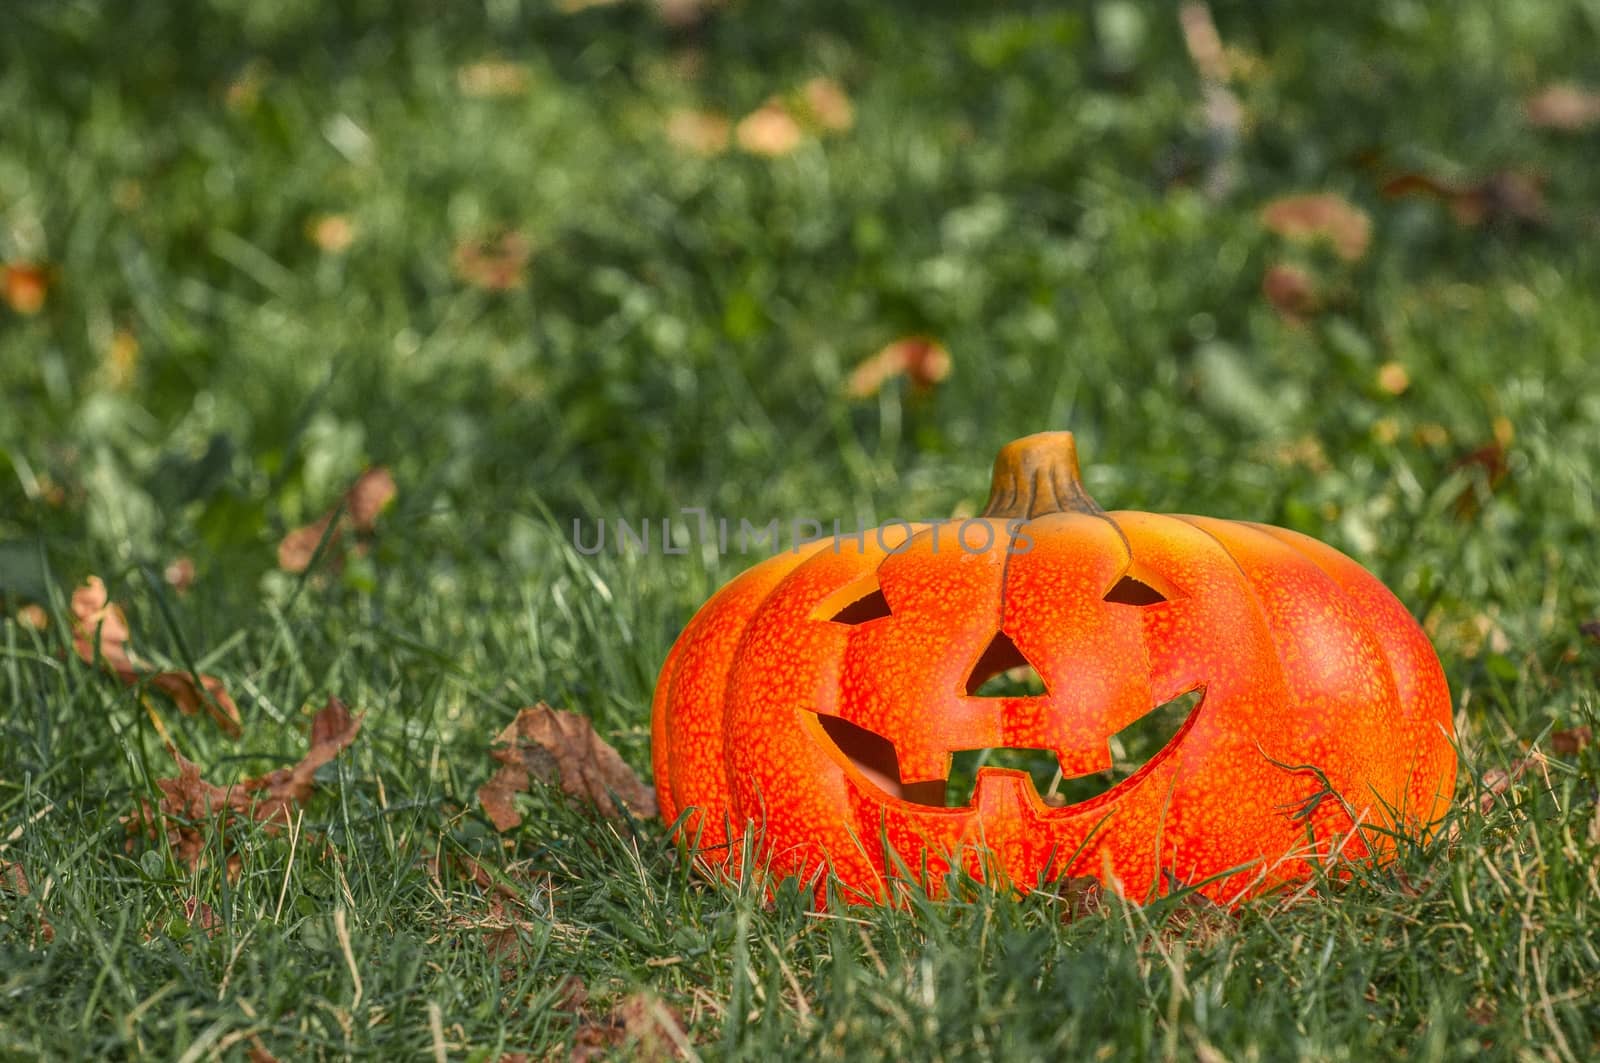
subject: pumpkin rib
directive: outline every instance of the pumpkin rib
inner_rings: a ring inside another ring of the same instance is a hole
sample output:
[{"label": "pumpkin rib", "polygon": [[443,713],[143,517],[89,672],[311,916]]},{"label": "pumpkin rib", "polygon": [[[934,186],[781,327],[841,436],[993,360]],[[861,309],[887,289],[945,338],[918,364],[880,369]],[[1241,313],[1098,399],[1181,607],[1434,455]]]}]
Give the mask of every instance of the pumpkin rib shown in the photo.
[{"label": "pumpkin rib", "polygon": [[[1403,805],[1395,810],[1401,818],[1411,819],[1426,828],[1439,820],[1453,790],[1457,767],[1453,745],[1454,723],[1448,681],[1415,616],[1391,590],[1356,561],[1331,546],[1291,530],[1250,522],[1251,526],[1290,547],[1321,569],[1352,598],[1383,652],[1395,679],[1401,714],[1415,716],[1417,737],[1422,739],[1408,769],[1407,799],[1421,799],[1429,764],[1436,759],[1443,783],[1424,807]],[[1403,678],[1409,690],[1401,689]]]},{"label": "pumpkin rib", "polygon": [[[764,559],[722,587],[692,616],[663,664],[652,709],[652,758],[662,815],[675,819],[686,808],[696,809],[689,829],[716,845],[727,841],[727,825],[709,820],[704,814],[710,807],[727,808],[726,768],[719,765],[727,712],[725,696],[731,664],[750,620],[783,578],[812,556],[827,540],[820,540]],[[686,684],[708,683],[698,699],[686,705]]]},{"label": "pumpkin rib", "polygon": [[[1354,758],[1346,764],[1338,757],[1317,765],[1323,780],[1346,806],[1343,818],[1367,825],[1370,810],[1381,827],[1393,826],[1395,811],[1405,803],[1406,779],[1378,738],[1383,728],[1396,729],[1402,712],[1399,690],[1388,655],[1359,602],[1347,589],[1302,552],[1248,522],[1216,521],[1223,526],[1218,535],[1251,574],[1258,594],[1268,580],[1300,585],[1293,600],[1324,604],[1320,616],[1263,601],[1275,645],[1292,688],[1302,688],[1308,679],[1322,679],[1326,685],[1311,692],[1333,699],[1329,706],[1340,714],[1328,724],[1343,733],[1328,753]],[[1331,811],[1316,821],[1327,830],[1343,833],[1339,811]],[[1326,653],[1341,628],[1349,640],[1342,653],[1329,660]],[[1361,796],[1350,787],[1364,784],[1367,801],[1377,800],[1377,809],[1360,802]],[[1309,653],[1303,662],[1289,653],[1296,645]],[[1357,696],[1361,682],[1376,684],[1367,696]],[[1360,831],[1365,847],[1373,843],[1366,830]],[[1319,629],[1325,620],[1335,627]],[[1362,722],[1365,713],[1377,716]],[[1386,847],[1380,837],[1376,848]],[[1365,855],[1352,848],[1351,855]]]}]

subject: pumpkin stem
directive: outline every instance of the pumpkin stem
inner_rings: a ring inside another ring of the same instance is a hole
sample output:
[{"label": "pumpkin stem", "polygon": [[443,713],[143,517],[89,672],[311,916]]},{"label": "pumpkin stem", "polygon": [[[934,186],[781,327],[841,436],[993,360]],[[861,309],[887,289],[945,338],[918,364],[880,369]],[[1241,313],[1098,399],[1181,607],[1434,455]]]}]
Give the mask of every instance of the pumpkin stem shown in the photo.
[{"label": "pumpkin stem", "polygon": [[981,515],[992,518],[1029,519],[1061,512],[1100,515],[1106,511],[1089,496],[1083,485],[1074,437],[1068,430],[1033,434],[1011,442],[1002,448],[995,462],[989,499]]}]

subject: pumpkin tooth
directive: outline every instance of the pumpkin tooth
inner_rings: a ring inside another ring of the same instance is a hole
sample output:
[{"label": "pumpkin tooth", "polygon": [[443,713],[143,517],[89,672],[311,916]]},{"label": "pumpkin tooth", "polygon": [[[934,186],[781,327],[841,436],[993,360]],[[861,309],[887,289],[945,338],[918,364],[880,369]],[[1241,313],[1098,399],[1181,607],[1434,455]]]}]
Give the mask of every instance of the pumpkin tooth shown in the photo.
[{"label": "pumpkin tooth", "polygon": [[913,784],[937,782],[942,784],[948,780],[951,762],[950,753],[937,750],[908,750],[897,747],[899,778],[904,784]]}]

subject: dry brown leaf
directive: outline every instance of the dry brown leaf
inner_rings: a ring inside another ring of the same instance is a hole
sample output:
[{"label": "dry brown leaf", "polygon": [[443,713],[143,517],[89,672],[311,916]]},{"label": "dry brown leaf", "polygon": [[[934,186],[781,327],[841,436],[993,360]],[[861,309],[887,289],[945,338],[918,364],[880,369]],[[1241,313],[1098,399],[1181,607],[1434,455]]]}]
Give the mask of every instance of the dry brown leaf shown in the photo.
[{"label": "dry brown leaf", "polygon": [[1376,378],[1376,382],[1379,389],[1391,395],[1397,396],[1403,393],[1409,388],[1410,382],[1409,373],[1402,364],[1396,361],[1391,361],[1380,366]]},{"label": "dry brown leaf", "polygon": [[1537,127],[1567,132],[1577,132],[1600,123],[1600,92],[1572,83],[1556,83],[1548,86],[1524,101],[1524,113],[1529,123]]},{"label": "dry brown leaf", "polygon": [[270,72],[266,63],[258,59],[253,59],[245,64],[224,90],[224,101],[231,110],[248,111],[257,104]]},{"label": "dry brown leaf", "polygon": [[353,742],[360,729],[364,716],[351,714],[338,698],[331,698],[312,720],[309,751],[293,767],[276,769],[261,776],[245,778],[224,788],[204,780],[198,767],[169,745],[168,749],[179,769],[177,776],[155,780],[163,796],[154,810],[145,801],[122,822],[130,834],[158,838],[157,821],[165,818],[168,837],[180,859],[192,870],[200,865],[215,829],[220,850],[228,853],[230,873],[237,871],[237,858],[227,843],[226,830],[237,817],[259,821],[272,833],[290,825],[293,807],[304,803],[312,794],[315,772]]},{"label": "dry brown leaf", "polygon": [[1479,812],[1486,816],[1492,811],[1497,800],[1502,795],[1531,768],[1543,768],[1546,762],[1542,753],[1535,751],[1528,756],[1519,758],[1512,763],[1509,769],[1494,768],[1485,772],[1482,778],[1483,792],[1479,798]]},{"label": "dry brown leaf", "polygon": [[1570,729],[1553,732],[1550,737],[1552,750],[1559,755],[1574,756],[1590,745],[1593,739],[1592,727],[1585,725],[1581,725]]},{"label": "dry brown leaf", "polygon": [[1224,82],[1229,76],[1229,67],[1224,46],[1208,5],[1197,0],[1180,4],[1179,20],[1186,49],[1201,78]]},{"label": "dry brown leaf", "polygon": [[308,237],[319,250],[329,254],[340,254],[348,250],[354,242],[357,234],[356,227],[347,215],[339,214],[326,214],[315,217],[308,223],[306,231]]},{"label": "dry brown leaf", "polygon": [[[1452,471],[1481,468],[1486,490],[1491,494],[1499,489],[1507,478],[1509,467],[1506,447],[1498,437],[1489,442],[1455,459],[1448,468]],[[1462,519],[1468,519],[1478,512],[1480,502],[1478,485],[1470,482],[1460,493],[1453,504],[1456,515]]]},{"label": "dry brown leaf", "polygon": [[739,121],[735,131],[735,138],[740,148],[748,153],[773,158],[790,154],[799,147],[804,137],[801,126],[780,101],[771,100]]},{"label": "dry brown leaf", "polygon": [[346,494],[346,512],[358,532],[371,532],[379,515],[393,500],[397,492],[392,475],[386,467],[378,466],[364,472]]},{"label": "dry brown leaf", "polygon": [[1320,302],[1313,279],[1306,271],[1296,266],[1279,263],[1268,267],[1262,278],[1262,293],[1272,307],[1286,320],[1298,322],[1315,314],[1320,308]]},{"label": "dry brown leaf", "polygon": [[[284,536],[278,547],[278,564],[281,570],[292,573],[304,572],[310,565],[323,538],[332,522],[332,513],[311,524],[293,530]],[[337,543],[338,535],[337,530],[329,540],[328,546],[329,550]]]},{"label": "dry brown leaf", "polygon": [[[32,895],[32,886],[21,864],[0,859],[0,900],[10,897],[20,900]],[[36,909],[33,914],[32,925],[30,929],[30,947],[40,942],[47,944],[54,940],[55,932],[54,927],[42,910]],[[13,911],[12,903],[0,904],[0,923],[5,923]],[[50,893],[50,880],[46,879],[42,894],[47,897]]]},{"label": "dry brown leaf", "polygon": [[222,920],[216,915],[212,906],[199,900],[196,896],[190,895],[184,899],[183,905],[186,922],[200,930],[209,938],[222,929]]},{"label": "dry brown leaf", "polygon": [[578,1016],[569,1063],[581,1063],[611,1057],[616,1049],[625,1045],[631,1048],[631,1058],[646,1060],[663,1060],[682,1057],[690,1044],[680,1012],[649,993],[634,993],[624,998],[603,1018],[586,1015],[581,1006],[575,1009]]},{"label": "dry brown leaf", "polygon": [[141,347],[136,336],[125,327],[114,330],[106,346],[100,374],[110,389],[119,391],[126,390],[131,386],[137,374]]},{"label": "dry brown leaf", "polygon": [[582,979],[575,975],[568,975],[557,987],[556,999],[551,1007],[557,1011],[577,1014],[582,1012],[588,1004],[589,996],[587,988]]},{"label": "dry brown leaf", "polygon": [[529,68],[524,64],[491,58],[460,67],[457,73],[458,88],[465,96],[477,98],[500,98],[518,96],[527,93],[531,82]]},{"label": "dry brown leaf", "polygon": [[841,86],[833,79],[818,76],[811,79],[802,86],[800,94],[807,116],[818,127],[833,132],[844,132],[853,127],[855,117],[852,102]]},{"label": "dry brown leaf", "polygon": [[926,336],[908,336],[890,343],[857,365],[847,380],[846,391],[851,397],[862,398],[876,394],[889,380],[901,375],[906,376],[916,391],[925,392],[949,375],[953,363],[948,350],[936,340]]},{"label": "dry brown leaf", "polygon": [[1287,239],[1299,241],[1327,240],[1341,258],[1349,262],[1358,261],[1365,255],[1371,240],[1371,223],[1367,213],[1331,192],[1283,197],[1269,202],[1260,213],[1260,221],[1266,229]]},{"label": "dry brown leaf", "polygon": [[31,262],[13,262],[5,264],[0,273],[0,296],[13,311],[25,315],[37,314],[43,308],[50,285],[49,275],[45,267]]},{"label": "dry brown leaf", "polygon": [[523,710],[496,738],[491,755],[502,764],[491,779],[478,790],[479,800],[498,831],[514,829],[522,820],[514,804],[514,794],[527,790],[533,779],[560,786],[566,794],[593,804],[603,817],[614,818],[622,816],[613,799],[613,793],[636,816],[649,819],[658,813],[655,795],[610,745],[598,736],[590,720],[578,713],[554,710],[543,702]]},{"label": "dry brown leaf", "polygon": [[10,893],[16,896],[23,897],[30,895],[31,890],[29,882],[20,863],[11,862],[0,860],[0,893]]},{"label": "dry brown leaf", "polygon": [[1385,182],[1380,192],[1387,198],[1422,197],[1446,203],[1458,224],[1472,226],[1491,221],[1513,221],[1537,225],[1545,221],[1546,209],[1543,193],[1543,178],[1536,174],[1518,171],[1499,171],[1477,182],[1454,182],[1415,172],[1401,173]]},{"label": "dry brown leaf", "polygon": [[1201,90],[1203,110],[1211,140],[1217,150],[1207,169],[1205,184],[1207,194],[1213,199],[1221,199],[1230,192],[1236,182],[1238,170],[1236,154],[1244,119],[1244,107],[1227,82],[1232,74],[1228,50],[1223,43],[1208,5],[1200,0],[1191,0],[1180,5],[1178,15],[1185,46],[1196,69]]},{"label": "dry brown leaf", "polygon": [[[291,531],[280,542],[278,548],[278,564],[282,570],[293,573],[303,572],[309,567],[324,536],[328,536],[326,551],[331,553],[348,527],[363,536],[375,531],[377,518],[396,496],[397,489],[391,473],[383,465],[366,470],[347,491],[342,501],[342,513],[337,507],[314,522]],[[336,515],[340,519],[329,533]]]},{"label": "dry brown leaf", "polygon": [[192,559],[186,556],[179,556],[165,567],[163,575],[165,580],[180,596],[186,594],[193,584],[196,573],[195,565]]},{"label": "dry brown leaf", "polygon": [[462,280],[487,291],[502,292],[520,288],[526,281],[526,268],[531,257],[532,249],[527,237],[519,231],[511,230],[498,235],[466,239],[458,244],[452,254],[452,266]]},{"label": "dry brown leaf", "polygon": [[666,135],[673,145],[689,153],[704,156],[716,155],[725,150],[729,140],[731,124],[726,116],[718,112],[706,110],[678,109],[669,113],[666,124]]},{"label": "dry brown leaf", "polygon": [[103,580],[91,575],[71,596],[75,652],[84,662],[93,665],[98,657],[124,683],[132,685],[145,681],[163,692],[186,714],[193,715],[205,712],[229,735],[236,737],[241,733],[242,722],[238,707],[220,680],[211,675],[194,675],[188,672],[159,672],[136,657],[128,646],[130,631],[125,615],[120,607],[110,601]]}]

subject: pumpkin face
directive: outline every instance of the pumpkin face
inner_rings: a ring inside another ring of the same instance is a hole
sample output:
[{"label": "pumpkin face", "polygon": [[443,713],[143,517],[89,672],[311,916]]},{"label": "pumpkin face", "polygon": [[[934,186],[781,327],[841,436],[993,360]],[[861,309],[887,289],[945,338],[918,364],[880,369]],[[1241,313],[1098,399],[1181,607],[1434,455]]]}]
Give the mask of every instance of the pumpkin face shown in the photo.
[{"label": "pumpkin face", "polygon": [[[1026,891],[1064,876],[1093,875],[1136,901],[1184,884],[1225,902],[1308,874],[1316,860],[1383,854],[1385,829],[1426,827],[1442,816],[1455,781],[1450,698],[1436,654],[1408,612],[1372,575],[1332,548],[1286,529],[1209,518],[1103,511],[1082,491],[1071,434],[1046,432],[1005,447],[983,517],[819,541],[758,564],[720,590],[688,625],[663,666],[654,701],[653,760],[661,808],[703,855],[737,876],[741,837],[752,831],[756,867],[818,879],[830,867],[854,900],[883,900],[897,877],[936,891],[952,865]],[[955,761],[1005,758],[1003,751],[1032,751],[1053,769],[1034,776],[1017,768],[979,767],[969,796],[948,782]],[[1029,671],[1036,683],[992,691],[992,677]]]}]

